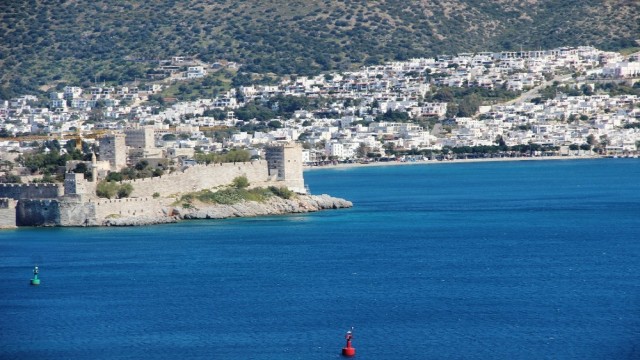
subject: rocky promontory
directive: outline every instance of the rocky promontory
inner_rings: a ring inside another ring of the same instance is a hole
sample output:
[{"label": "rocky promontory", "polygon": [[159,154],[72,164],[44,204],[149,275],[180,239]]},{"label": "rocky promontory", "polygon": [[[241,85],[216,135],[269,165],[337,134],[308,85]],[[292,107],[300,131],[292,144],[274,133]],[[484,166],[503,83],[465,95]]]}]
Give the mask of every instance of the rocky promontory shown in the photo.
[{"label": "rocky promontory", "polygon": [[155,216],[140,216],[122,217],[105,219],[102,225],[107,226],[134,226],[176,222],[185,219],[220,219],[238,217],[250,217],[314,212],[327,209],[349,208],[353,206],[352,202],[324,194],[322,195],[297,195],[290,199],[274,196],[263,202],[249,201],[244,201],[234,204],[226,205],[218,204],[196,203],[190,208],[165,208],[162,214]]}]

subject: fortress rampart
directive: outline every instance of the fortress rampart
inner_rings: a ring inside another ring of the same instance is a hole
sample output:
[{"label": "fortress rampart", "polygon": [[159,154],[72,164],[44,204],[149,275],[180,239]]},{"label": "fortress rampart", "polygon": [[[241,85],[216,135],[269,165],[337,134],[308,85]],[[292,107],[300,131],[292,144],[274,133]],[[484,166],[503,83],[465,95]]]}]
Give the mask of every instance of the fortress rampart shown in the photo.
[{"label": "fortress rampart", "polygon": [[144,197],[140,198],[109,199],[103,199],[96,201],[90,201],[87,203],[95,209],[95,215],[96,219],[101,220],[107,219],[111,216],[120,217],[145,216],[155,216],[163,214],[163,207],[161,202],[151,197]]},{"label": "fortress rampart", "polygon": [[23,199],[18,202],[16,210],[16,220],[17,226],[58,226],[60,223],[60,216],[59,201],[54,199]]},{"label": "fortress rampart", "polygon": [[241,163],[221,163],[191,166],[182,171],[151,178],[121,181],[132,185],[133,191],[129,198],[119,199],[96,199],[95,194],[96,183],[85,181],[83,174],[66,173],[64,184],[0,184],[0,227],[29,226],[90,226],[103,225],[108,218],[165,217],[174,210],[164,205],[162,201],[153,197],[156,192],[162,198],[207,189],[213,189],[229,185],[239,176],[245,176],[252,187],[286,187],[293,191],[301,193],[306,192],[302,175],[301,149],[299,144],[282,144],[267,148],[267,159]]},{"label": "fortress rampart", "polygon": [[[49,199],[41,199],[21,200],[17,202],[11,199],[14,209],[6,208],[6,216],[4,220],[4,210],[1,206],[4,201],[0,200],[0,226],[6,222],[6,227],[25,226],[93,226],[100,225],[109,218],[145,216],[150,217],[163,215],[163,206],[157,199],[149,198],[104,199],[85,201],[79,196],[70,196],[61,200]],[[13,226],[10,225],[13,218]]]},{"label": "fortress rampart", "polygon": [[214,188],[231,184],[234,178],[244,175],[248,180],[251,187],[264,187],[269,186],[286,187],[293,191],[300,193],[306,193],[303,176],[302,163],[302,152],[300,144],[283,144],[266,147],[266,160],[258,160],[242,163],[220,163],[205,165],[197,165],[187,168],[183,171],[152,178],[122,181],[132,185],[134,189],[131,197],[148,197],[156,193],[164,197],[176,194]]},{"label": "fortress rampart", "polygon": [[65,194],[62,185],[58,184],[43,183],[29,184],[14,184],[10,183],[8,184],[0,184],[0,198],[9,198],[17,200],[28,199],[54,199]]},{"label": "fortress rampart", "polygon": [[287,186],[286,180],[278,181],[276,176],[269,175],[269,172],[266,161],[255,161],[244,163],[229,163],[202,165],[195,165],[186,169],[182,172],[176,172],[158,177],[123,181],[121,182],[133,185],[133,192],[130,197],[150,197],[156,192],[162,196],[169,196],[175,194],[214,188],[220,186],[225,186],[231,184],[234,178],[241,176],[246,176],[249,182],[251,187],[264,186]]}]

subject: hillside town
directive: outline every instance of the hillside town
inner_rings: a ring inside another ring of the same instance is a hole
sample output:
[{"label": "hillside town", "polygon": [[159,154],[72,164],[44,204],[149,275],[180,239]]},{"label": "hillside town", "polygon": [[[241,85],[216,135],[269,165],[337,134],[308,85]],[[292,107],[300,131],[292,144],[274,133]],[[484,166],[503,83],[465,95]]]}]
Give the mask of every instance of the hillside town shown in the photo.
[{"label": "hillside town", "polygon": [[[256,158],[264,158],[263,146],[280,141],[299,141],[304,145],[303,160],[307,165],[335,162],[402,161],[431,158],[445,159],[454,156],[495,156],[479,149],[483,147],[497,147],[501,156],[596,156],[637,156],[640,145],[640,100],[636,94],[610,93],[610,88],[620,84],[632,89],[639,89],[640,63],[637,55],[625,56],[587,46],[547,50],[447,55],[365,67],[357,71],[324,74],[313,77],[289,77],[274,85],[250,85],[231,88],[214,98],[170,103],[161,97],[161,91],[171,82],[199,79],[221,69],[242,70],[242,66],[234,63],[205,64],[196,60],[177,57],[159,64],[156,81],[115,86],[97,83],[90,87],[70,86],[50,91],[47,101],[29,95],[0,102],[0,155],[3,166],[0,170],[18,172],[19,167],[7,166],[22,154],[30,152],[45,140],[58,140],[62,144],[71,139],[80,139],[91,144],[103,135],[145,129],[144,151],[130,147],[130,159],[167,158],[184,166],[194,164],[194,154],[223,152],[238,148],[247,149]],[[284,117],[239,119],[241,109],[251,104],[265,104],[275,114],[283,104],[276,99],[323,100],[316,108],[292,107]],[[512,99],[479,100],[467,110],[464,103],[453,103],[450,89],[471,89],[508,93]],[[552,97],[541,97],[540,92],[553,86],[555,91]]]}]

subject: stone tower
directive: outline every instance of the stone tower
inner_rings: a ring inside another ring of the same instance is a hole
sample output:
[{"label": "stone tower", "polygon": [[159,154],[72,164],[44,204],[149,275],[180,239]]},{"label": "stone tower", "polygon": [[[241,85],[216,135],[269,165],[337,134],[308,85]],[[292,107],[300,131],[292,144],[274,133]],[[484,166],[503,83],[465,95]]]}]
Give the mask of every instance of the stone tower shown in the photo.
[{"label": "stone tower", "polygon": [[83,174],[79,173],[67,172],[69,173],[65,173],[64,187],[64,191],[65,195],[83,195],[87,193],[86,181]]},{"label": "stone tower", "polygon": [[162,155],[160,150],[155,147],[155,133],[153,127],[146,126],[138,128],[124,130],[125,138],[125,144],[127,148],[129,162],[134,163],[143,158],[154,157],[161,157]]},{"label": "stone tower", "polygon": [[109,161],[112,171],[119,171],[126,167],[126,163],[127,157],[126,153],[125,136],[124,134],[110,134],[102,137],[99,141],[99,145],[100,159],[103,161]]},{"label": "stone tower", "polygon": [[135,129],[125,129],[124,132],[126,136],[125,141],[126,146],[138,150],[149,150],[155,148],[155,144],[154,129],[151,127],[143,127]]},{"label": "stone tower", "polygon": [[306,193],[303,175],[302,146],[292,142],[284,144],[270,146],[265,148],[265,157],[268,164],[269,176],[276,176],[277,180],[285,182],[286,187],[298,193]]}]

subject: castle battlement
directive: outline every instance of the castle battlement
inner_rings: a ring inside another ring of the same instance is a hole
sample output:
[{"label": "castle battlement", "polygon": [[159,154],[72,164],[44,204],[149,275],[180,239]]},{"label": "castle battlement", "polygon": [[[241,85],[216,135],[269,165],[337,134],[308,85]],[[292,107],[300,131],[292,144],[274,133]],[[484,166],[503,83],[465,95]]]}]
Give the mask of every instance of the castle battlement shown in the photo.
[{"label": "castle battlement", "polygon": [[237,170],[262,168],[267,166],[267,162],[263,160],[255,160],[250,162],[224,163],[197,164],[176,172],[165,174],[156,177],[136,179],[123,180],[118,183],[123,184],[133,184],[131,185],[139,184],[152,183],[159,180],[176,179],[183,177],[186,175],[198,175],[203,173],[203,170],[212,170],[225,171],[228,169],[233,169],[237,167]]},{"label": "castle battlement", "polygon": [[61,184],[43,183],[18,184],[14,183],[8,183],[6,184],[0,184],[0,198],[9,198],[17,200],[24,199],[57,198],[64,195],[64,190]]},{"label": "castle battlement", "polygon": [[252,186],[287,186],[286,182],[269,174],[268,162],[264,160],[255,160],[247,162],[224,163],[198,164],[173,173],[151,178],[124,180],[119,183],[133,185],[132,197],[145,198],[157,193],[164,197],[170,196],[175,194],[209,189],[231,184],[234,178],[241,176],[246,176]]},{"label": "castle battlement", "polygon": [[45,206],[57,205],[60,202],[56,199],[32,199],[28,201],[30,202],[29,203],[33,205],[34,204]]},{"label": "castle battlement", "polygon": [[15,183],[0,183],[0,188],[8,188],[6,187],[13,188],[56,188],[60,186],[59,184],[51,183],[31,183],[27,184]]},{"label": "castle battlement", "polygon": [[7,198],[0,198],[0,209],[16,208],[17,201],[13,199]]},{"label": "castle battlement", "polygon": [[153,200],[155,200],[151,197],[143,197],[139,198],[133,198],[111,199],[105,199],[93,200],[91,199],[86,202],[91,203],[98,205],[96,206],[111,204],[117,204],[134,203],[138,202],[139,203],[147,202]]}]

